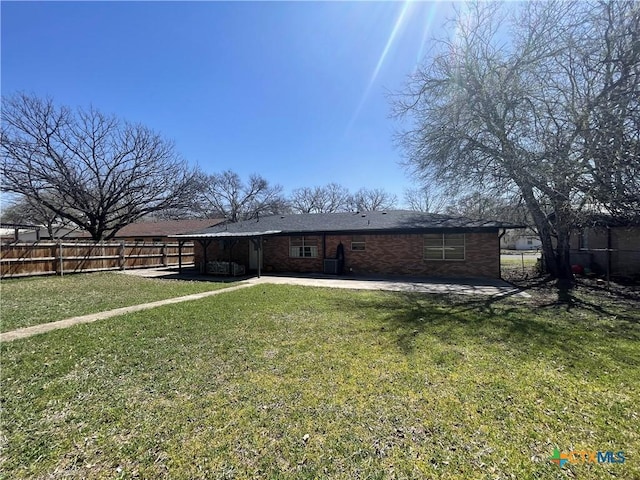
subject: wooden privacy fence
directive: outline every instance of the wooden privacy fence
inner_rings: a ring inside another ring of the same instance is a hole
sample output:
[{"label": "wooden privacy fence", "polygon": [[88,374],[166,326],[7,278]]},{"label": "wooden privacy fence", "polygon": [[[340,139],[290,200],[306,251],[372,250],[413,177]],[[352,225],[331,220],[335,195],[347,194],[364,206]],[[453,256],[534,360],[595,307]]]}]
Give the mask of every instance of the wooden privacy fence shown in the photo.
[{"label": "wooden privacy fence", "polygon": [[46,275],[128,269],[133,268],[192,265],[194,261],[194,247],[192,242],[174,243],[163,243],[87,242],[16,242],[1,245],[0,250],[0,276],[3,278],[38,275]]}]

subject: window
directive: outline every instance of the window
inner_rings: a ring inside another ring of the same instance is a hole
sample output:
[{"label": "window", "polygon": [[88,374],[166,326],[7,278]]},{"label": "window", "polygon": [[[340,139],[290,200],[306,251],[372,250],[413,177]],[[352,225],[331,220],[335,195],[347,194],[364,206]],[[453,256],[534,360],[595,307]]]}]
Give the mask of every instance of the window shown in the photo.
[{"label": "window", "polygon": [[351,250],[354,251],[365,251],[366,247],[365,237],[363,236],[353,236],[352,239],[351,246]]},{"label": "window", "polygon": [[424,234],[424,260],[465,260],[465,234]]},{"label": "window", "polygon": [[316,240],[311,238],[299,236],[300,237],[290,237],[290,257],[301,258],[315,258],[318,254],[317,249]]}]

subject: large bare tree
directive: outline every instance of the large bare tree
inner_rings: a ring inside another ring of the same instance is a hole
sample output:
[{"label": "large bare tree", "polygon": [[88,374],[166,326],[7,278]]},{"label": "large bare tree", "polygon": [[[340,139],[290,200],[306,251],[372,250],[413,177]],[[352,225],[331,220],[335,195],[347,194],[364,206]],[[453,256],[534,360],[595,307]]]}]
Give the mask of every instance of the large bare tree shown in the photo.
[{"label": "large bare tree", "polygon": [[93,108],[73,110],[67,107],[56,107],[52,100],[18,94],[2,98],[1,154],[2,158],[2,190],[23,195],[88,231],[95,240],[110,239],[121,228],[152,212],[181,206],[194,187],[194,173],[175,151],[173,144],[144,126],[123,121],[113,116],[106,115]]},{"label": "large bare tree", "polygon": [[597,42],[579,51],[587,61],[579,61],[564,67],[571,72],[588,64],[590,70],[586,72],[587,80],[582,88],[596,87],[588,109],[583,113],[581,137],[584,142],[584,152],[585,166],[589,174],[581,185],[598,211],[603,211],[623,222],[640,222],[640,4],[620,1],[601,3],[599,8],[592,11],[588,22],[599,34]]},{"label": "large bare tree", "polygon": [[298,188],[293,190],[289,200],[291,208],[297,213],[331,213],[349,211],[351,196],[348,189],[334,182],[323,186]]},{"label": "large bare tree", "polygon": [[249,177],[248,181],[243,181],[239,175],[231,170],[228,170],[220,173],[206,176],[201,180],[203,195],[202,208],[208,216],[219,215],[232,222],[236,222],[253,218],[262,215],[284,213],[288,210],[287,203],[282,195],[282,187],[278,185],[270,185],[268,181],[260,175],[254,174]]},{"label": "large bare tree", "polygon": [[447,198],[433,188],[426,185],[422,187],[414,187],[405,189],[404,194],[404,201],[410,210],[414,211],[434,213],[442,213],[447,203]]},{"label": "large bare tree", "polygon": [[451,189],[492,189],[497,193],[517,194],[522,198],[540,235],[548,273],[559,278],[572,278],[569,254],[570,232],[583,221],[584,213],[599,204],[613,211],[625,208],[620,199],[638,203],[638,72],[640,61],[639,26],[640,4],[627,1],[557,2],[559,1],[509,4],[479,2],[461,5],[453,24],[454,37],[435,41],[436,46],[396,104],[397,114],[413,121],[400,137],[408,163],[423,180],[446,185]]},{"label": "large bare tree", "polygon": [[479,191],[466,193],[451,199],[448,204],[444,209],[445,213],[452,215],[465,217],[478,220],[499,220],[513,223],[514,225],[527,226],[531,224],[527,209],[524,205],[520,196],[500,196]]},{"label": "large bare tree", "polygon": [[397,203],[397,196],[381,188],[375,188],[369,189],[363,187],[350,197],[351,210],[362,211],[379,211],[392,209],[396,207]]}]

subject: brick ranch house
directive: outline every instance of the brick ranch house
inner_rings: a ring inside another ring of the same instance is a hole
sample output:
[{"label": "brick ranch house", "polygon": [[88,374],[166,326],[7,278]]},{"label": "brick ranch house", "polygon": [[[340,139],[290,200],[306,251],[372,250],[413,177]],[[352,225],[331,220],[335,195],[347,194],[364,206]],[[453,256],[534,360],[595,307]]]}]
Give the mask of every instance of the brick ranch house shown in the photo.
[{"label": "brick ranch house", "polygon": [[517,226],[495,221],[480,221],[435,214],[397,210],[399,211],[273,215],[236,223],[226,223],[177,238],[193,240],[195,244],[195,265],[203,272],[216,272],[215,266],[221,264],[241,266],[240,271],[308,273],[322,273],[358,275],[380,274],[384,275],[500,277],[500,251],[499,238],[506,230]]}]

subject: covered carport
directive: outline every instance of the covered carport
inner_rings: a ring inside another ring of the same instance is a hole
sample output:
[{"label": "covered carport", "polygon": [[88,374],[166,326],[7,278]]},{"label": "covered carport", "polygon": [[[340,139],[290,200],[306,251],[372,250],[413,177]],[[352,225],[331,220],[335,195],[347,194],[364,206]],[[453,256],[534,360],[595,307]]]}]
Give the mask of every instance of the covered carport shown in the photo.
[{"label": "covered carport", "polygon": [[[210,261],[208,254],[209,246],[215,241],[223,241],[228,247],[228,259],[225,260],[229,263],[229,274],[233,275],[232,266],[234,262],[233,255],[233,248],[238,244],[240,240],[247,240],[253,248],[257,259],[256,266],[257,276],[260,277],[262,273],[263,253],[263,237],[281,233],[281,231],[275,230],[266,230],[264,231],[242,232],[231,232],[227,231],[211,233],[207,233],[183,235],[175,236],[181,239],[190,240],[199,245],[203,251],[203,263],[205,270]],[[246,267],[251,267],[250,262]]]}]

